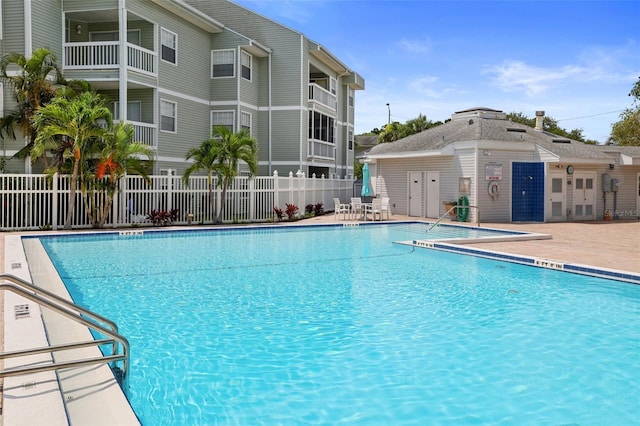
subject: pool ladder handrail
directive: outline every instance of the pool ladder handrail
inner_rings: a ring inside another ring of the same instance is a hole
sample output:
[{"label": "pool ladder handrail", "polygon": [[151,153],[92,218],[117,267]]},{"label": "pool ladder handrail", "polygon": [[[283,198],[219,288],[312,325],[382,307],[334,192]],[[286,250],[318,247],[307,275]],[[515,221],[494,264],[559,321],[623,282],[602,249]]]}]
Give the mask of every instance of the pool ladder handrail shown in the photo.
[{"label": "pool ladder handrail", "polygon": [[[104,355],[99,357],[60,362],[55,362],[52,355],[52,364],[33,366],[10,367],[0,370],[0,378],[90,365],[107,364],[114,362],[122,361],[122,378],[116,377],[125,393],[128,393],[128,374],[130,346],[127,339],[119,334],[117,326],[114,322],[100,315],[61,297],[45,289],[36,286],[11,274],[0,274],[0,290],[8,290],[62,315],[108,337],[108,339],[99,339],[88,341],[57,345],[0,353],[0,360],[45,353],[53,354],[55,352],[111,344],[111,355]],[[123,353],[117,353],[120,346]]]},{"label": "pool ladder handrail", "polygon": [[477,227],[480,227],[480,209],[478,206],[470,205],[466,206],[462,206],[454,205],[446,211],[443,215],[439,217],[437,221],[430,226],[427,230],[427,232],[431,231],[434,227],[438,225],[448,214],[455,209],[460,208],[475,208],[477,211],[477,218],[476,224],[477,222]]}]

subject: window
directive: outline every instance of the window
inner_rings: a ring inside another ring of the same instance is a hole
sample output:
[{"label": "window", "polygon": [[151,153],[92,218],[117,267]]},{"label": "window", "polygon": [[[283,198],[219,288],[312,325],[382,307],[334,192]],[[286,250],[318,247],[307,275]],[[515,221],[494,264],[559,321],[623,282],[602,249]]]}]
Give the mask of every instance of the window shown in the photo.
[{"label": "window", "polygon": [[335,143],[336,125],[336,120],[333,118],[315,111],[309,111],[309,138],[331,143]]},{"label": "window", "polygon": [[350,88],[349,91],[349,96],[348,103],[349,101],[349,106],[353,108],[354,106],[354,90]]},{"label": "window", "polygon": [[336,79],[332,77],[330,79],[330,92],[334,95],[336,95]]},{"label": "window", "polygon": [[[128,101],[127,104],[127,121],[141,122],[141,101]],[[113,105],[113,120],[120,120],[119,113],[119,102],[114,100]]]},{"label": "window", "polygon": [[241,113],[240,120],[240,124],[241,130],[247,129],[245,130],[247,130],[250,136],[251,133],[251,121],[252,117],[250,113],[242,112]]},{"label": "window", "polygon": [[222,126],[226,127],[232,132],[234,132],[234,111],[212,111],[211,116],[212,132],[214,127]]},{"label": "window", "polygon": [[163,100],[161,100],[160,107],[160,130],[168,132],[176,132],[176,118],[177,104],[174,102]]},{"label": "window", "polygon": [[348,148],[350,151],[353,150],[354,134],[355,133],[351,130],[349,130],[348,133]]},{"label": "window", "polygon": [[167,62],[175,64],[177,63],[177,35],[163,28],[161,30],[161,59]]},{"label": "window", "polygon": [[212,78],[225,77],[233,77],[235,74],[234,67],[235,69],[235,59],[234,50],[213,50],[212,53]]},{"label": "window", "polygon": [[252,57],[252,56],[244,52],[241,52],[241,75],[244,79],[251,80]]}]

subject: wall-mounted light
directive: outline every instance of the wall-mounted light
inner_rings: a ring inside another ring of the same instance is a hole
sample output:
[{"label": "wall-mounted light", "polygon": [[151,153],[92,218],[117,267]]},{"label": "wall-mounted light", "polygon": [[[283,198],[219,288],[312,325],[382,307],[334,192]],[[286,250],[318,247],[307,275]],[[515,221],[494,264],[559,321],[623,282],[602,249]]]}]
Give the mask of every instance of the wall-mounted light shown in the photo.
[{"label": "wall-mounted light", "polygon": [[484,150],[483,153],[485,156],[490,156],[491,154],[492,153],[488,150]]},{"label": "wall-mounted light", "polygon": [[613,164],[609,164],[609,170],[613,170],[615,169],[615,165]]},{"label": "wall-mounted light", "polygon": [[76,34],[81,35],[82,33],[82,26],[81,24],[77,24],[75,28],[76,30]]}]

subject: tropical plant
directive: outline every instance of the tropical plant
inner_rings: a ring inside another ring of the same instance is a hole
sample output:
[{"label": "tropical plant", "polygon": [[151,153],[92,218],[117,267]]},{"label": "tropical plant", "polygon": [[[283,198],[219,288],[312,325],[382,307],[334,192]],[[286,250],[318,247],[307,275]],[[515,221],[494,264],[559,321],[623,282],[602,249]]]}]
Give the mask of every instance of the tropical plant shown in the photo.
[{"label": "tropical plant", "polygon": [[89,219],[94,227],[102,227],[109,216],[110,208],[121,178],[128,173],[133,173],[141,175],[148,181],[148,177],[154,152],[150,146],[134,141],[135,133],[134,127],[130,124],[125,122],[120,122],[113,125],[109,132],[97,145],[101,148],[94,173],[87,172],[81,184],[85,209]]},{"label": "tropical plant", "polygon": [[299,210],[298,206],[294,204],[292,204],[286,203],[285,213],[290,221],[294,220],[296,215]]},{"label": "tropical plant", "polygon": [[98,141],[109,136],[109,130],[112,125],[112,118],[110,110],[106,107],[104,99],[99,95],[93,92],[84,92],[73,98],[63,97],[56,97],[51,102],[37,110],[33,117],[32,122],[38,133],[33,146],[32,153],[36,156],[40,156],[48,149],[57,146],[60,159],[65,161],[70,159],[72,163],[71,177],[67,213],[63,229],[71,229],[75,206],[76,193],[79,177],[85,171],[83,161],[90,159],[92,150]]},{"label": "tropical plant", "polygon": [[211,175],[214,171],[218,177],[216,186],[221,187],[221,203],[214,223],[222,223],[227,190],[237,175],[241,161],[247,164],[250,178],[256,175],[258,168],[258,156],[257,141],[249,135],[248,131],[244,129],[239,132],[234,133],[225,126],[216,126],[212,138],[202,142],[201,146],[187,152],[186,160],[195,159],[194,163],[183,173],[183,180],[188,183],[188,178],[193,172],[204,169],[208,171],[209,187],[209,195],[211,206],[213,202],[213,193]]},{"label": "tropical plant", "polygon": [[276,215],[276,217],[279,219],[277,220],[282,220],[283,216],[283,211],[282,209],[278,207],[274,207],[273,210]]},{"label": "tropical plant", "polygon": [[193,162],[184,172],[182,178],[185,185],[189,186],[189,178],[192,174],[202,170],[206,170],[207,174],[208,193],[209,205],[209,211],[213,211],[213,203],[214,199],[213,194],[213,172],[214,174],[217,166],[216,148],[215,150],[214,147],[215,143],[213,139],[204,140],[198,147],[195,147],[186,152],[185,160],[192,160]]},{"label": "tropical plant", "polygon": [[[39,48],[34,51],[29,59],[22,54],[15,52],[4,55],[0,61],[0,76],[12,86],[17,105],[16,109],[0,119],[0,135],[5,135],[11,138],[16,138],[15,130],[19,130],[28,140],[27,145],[14,156],[25,159],[30,154],[38,133],[32,124],[32,119],[38,108],[47,104],[55,97],[58,87],[65,83],[61,70],[57,67],[55,55],[49,49]],[[47,167],[47,159],[44,152],[41,153],[45,167]]]}]

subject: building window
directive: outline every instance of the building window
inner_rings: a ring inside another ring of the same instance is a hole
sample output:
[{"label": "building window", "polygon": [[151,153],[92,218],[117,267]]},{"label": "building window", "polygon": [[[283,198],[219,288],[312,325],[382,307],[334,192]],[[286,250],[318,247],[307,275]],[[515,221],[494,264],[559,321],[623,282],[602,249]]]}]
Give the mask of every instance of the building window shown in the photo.
[{"label": "building window", "polygon": [[351,152],[353,150],[354,134],[352,130],[349,130],[348,133],[348,148]]},{"label": "building window", "polygon": [[234,70],[235,66],[235,50],[213,50],[212,53],[212,78],[225,77],[233,77],[235,72]]},{"label": "building window", "polygon": [[354,106],[354,90],[350,88],[349,91],[349,97],[348,99],[349,105],[352,109]]},{"label": "building window", "polygon": [[242,78],[249,80],[251,80],[252,58],[252,56],[244,52],[241,52],[241,74]]},{"label": "building window", "polygon": [[336,120],[333,118],[315,111],[309,111],[309,138],[331,143],[335,143],[336,125]]},{"label": "building window", "polygon": [[232,132],[234,132],[234,111],[212,111],[211,116],[212,134],[214,128],[221,126],[228,128]]},{"label": "building window", "polygon": [[335,78],[331,77],[330,80],[330,92],[334,95],[336,95],[336,85],[337,83]]},{"label": "building window", "polygon": [[177,34],[171,32],[163,28],[161,30],[161,59],[165,61],[173,64],[177,64]]},{"label": "building window", "polygon": [[241,111],[240,120],[240,124],[241,130],[247,130],[248,134],[251,135],[251,121],[252,117],[250,113],[242,112]]},{"label": "building window", "polygon": [[161,100],[160,105],[160,130],[168,132],[176,132],[176,121],[177,103],[165,100]]},{"label": "building window", "polygon": [[[127,121],[134,122],[141,122],[141,101],[128,101],[127,104]],[[114,100],[113,105],[113,120],[120,120],[119,102]]]}]

